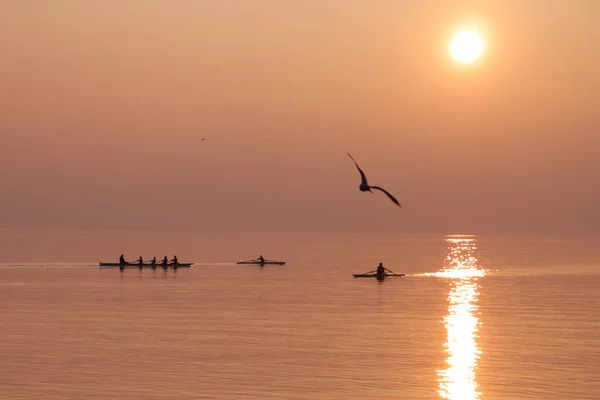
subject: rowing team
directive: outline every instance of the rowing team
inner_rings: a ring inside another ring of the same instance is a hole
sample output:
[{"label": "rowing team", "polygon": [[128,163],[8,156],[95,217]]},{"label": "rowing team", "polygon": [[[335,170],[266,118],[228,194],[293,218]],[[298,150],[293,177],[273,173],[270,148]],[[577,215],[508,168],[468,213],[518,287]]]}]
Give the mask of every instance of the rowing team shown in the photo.
[{"label": "rowing team", "polygon": [[[157,264],[157,260],[155,256],[148,264],[149,265],[158,265],[165,266],[170,264],[168,263],[172,263],[172,265],[179,265],[178,260],[176,255],[175,255],[172,260],[169,260],[167,256],[165,256],[160,264]],[[142,256],[138,257],[140,258],[134,262],[129,262],[125,261],[123,253],[119,259],[119,264],[122,265],[130,265],[135,264],[140,265],[144,265],[144,262]]]}]

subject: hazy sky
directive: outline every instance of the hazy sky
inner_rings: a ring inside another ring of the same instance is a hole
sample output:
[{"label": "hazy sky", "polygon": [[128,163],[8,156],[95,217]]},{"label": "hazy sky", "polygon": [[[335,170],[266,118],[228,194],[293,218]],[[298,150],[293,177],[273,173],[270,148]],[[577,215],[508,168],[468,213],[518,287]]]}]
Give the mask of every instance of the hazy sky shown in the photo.
[{"label": "hazy sky", "polygon": [[[600,233],[600,22],[599,0],[491,0],[487,1],[331,0],[136,0],[61,1],[5,0],[0,3],[0,195],[0,228],[34,228],[145,229],[309,231],[428,233]],[[452,33],[461,26],[476,27],[484,39],[484,55],[477,63],[466,66],[452,60],[447,50]],[[405,207],[398,209],[381,193],[371,194],[358,192],[359,176],[346,152],[355,157],[371,182],[389,189]]]}]

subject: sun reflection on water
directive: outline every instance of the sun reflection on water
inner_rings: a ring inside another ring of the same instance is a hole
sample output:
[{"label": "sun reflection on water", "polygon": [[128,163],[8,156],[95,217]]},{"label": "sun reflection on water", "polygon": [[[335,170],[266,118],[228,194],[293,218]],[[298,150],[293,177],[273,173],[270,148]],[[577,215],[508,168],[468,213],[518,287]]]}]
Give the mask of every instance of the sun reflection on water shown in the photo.
[{"label": "sun reflection on water", "polygon": [[434,275],[450,279],[450,290],[448,294],[448,313],[443,319],[447,332],[447,340],[445,346],[447,368],[438,371],[439,393],[442,398],[453,400],[473,400],[481,398],[477,389],[476,374],[477,362],[481,352],[477,344],[479,320],[478,315],[478,277],[484,276],[485,271],[479,267],[475,252],[477,248],[474,237],[453,237],[447,237],[448,248],[444,268]]}]

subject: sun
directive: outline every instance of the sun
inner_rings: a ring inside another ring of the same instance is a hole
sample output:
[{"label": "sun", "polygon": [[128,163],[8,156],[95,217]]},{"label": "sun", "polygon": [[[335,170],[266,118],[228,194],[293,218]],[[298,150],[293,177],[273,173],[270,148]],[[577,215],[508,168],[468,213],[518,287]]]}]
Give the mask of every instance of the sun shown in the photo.
[{"label": "sun", "polygon": [[463,63],[471,63],[479,58],[483,49],[483,43],[479,35],[474,31],[460,31],[454,35],[450,43],[450,52],[454,59]]}]

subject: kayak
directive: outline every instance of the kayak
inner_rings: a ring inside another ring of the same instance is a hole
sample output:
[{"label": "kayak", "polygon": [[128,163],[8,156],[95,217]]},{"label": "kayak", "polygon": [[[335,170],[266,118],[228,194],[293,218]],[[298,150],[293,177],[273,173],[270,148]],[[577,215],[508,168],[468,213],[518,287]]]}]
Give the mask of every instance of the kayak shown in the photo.
[{"label": "kayak", "polygon": [[[101,267],[140,267],[139,263],[128,263],[124,264],[116,263],[104,262],[100,262],[99,265]],[[193,267],[194,263],[178,263],[176,266],[179,268],[189,268]],[[165,266],[166,265],[158,264],[153,265],[149,264],[142,264],[141,267],[148,268],[154,267],[159,268],[164,268]],[[165,267],[173,267],[175,266],[171,263]]]},{"label": "kayak", "polygon": [[352,275],[356,278],[365,278],[369,277],[382,278],[390,276],[402,277],[406,275],[404,274],[393,274],[389,273],[381,274],[372,273],[368,273],[366,274],[354,274]]},{"label": "kayak", "polygon": [[286,262],[280,261],[275,261],[265,260],[261,262],[262,261],[254,260],[250,260],[246,261],[238,261],[237,264],[252,265],[285,265]]}]

